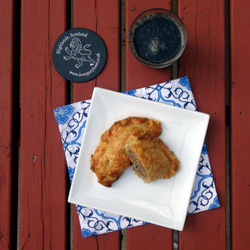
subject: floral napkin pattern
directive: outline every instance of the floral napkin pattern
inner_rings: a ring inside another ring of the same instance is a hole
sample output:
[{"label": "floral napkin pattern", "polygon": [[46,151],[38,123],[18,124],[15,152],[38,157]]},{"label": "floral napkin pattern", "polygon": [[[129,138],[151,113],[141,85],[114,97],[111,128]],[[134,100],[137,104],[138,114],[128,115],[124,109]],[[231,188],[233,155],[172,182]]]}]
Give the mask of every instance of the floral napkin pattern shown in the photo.
[{"label": "floral napkin pattern", "polygon": [[[91,99],[79,102],[54,109],[54,113],[60,132],[70,178],[71,182],[73,177],[81,145],[81,142],[87,120],[89,108],[91,104]],[[178,79],[130,91],[124,92],[124,94],[146,99],[196,111],[197,109],[188,77],[183,77]],[[209,210],[220,206],[215,186],[212,172],[207,151],[206,144],[204,143],[197,171],[188,209],[188,214]],[[106,233],[141,225],[148,223],[142,221],[120,215],[111,214],[95,209],[76,205],[79,218],[82,236],[87,237]]]}]

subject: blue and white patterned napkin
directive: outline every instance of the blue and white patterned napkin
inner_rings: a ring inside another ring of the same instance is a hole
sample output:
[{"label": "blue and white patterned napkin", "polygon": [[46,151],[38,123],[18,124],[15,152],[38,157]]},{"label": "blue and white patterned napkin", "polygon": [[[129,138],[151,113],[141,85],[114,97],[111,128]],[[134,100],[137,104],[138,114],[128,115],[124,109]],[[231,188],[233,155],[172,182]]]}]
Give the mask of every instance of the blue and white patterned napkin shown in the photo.
[{"label": "blue and white patterned napkin", "polygon": [[[76,165],[87,118],[91,100],[84,101],[57,108],[53,111],[59,127],[69,173],[70,179],[72,181]],[[194,98],[189,81],[188,77],[184,77],[182,78],[147,87],[125,92],[123,93],[130,95],[179,107],[191,110],[197,110]],[[204,143],[191,196],[188,210],[188,214],[190,214],[212,209],[220,206],[214,182],[206,146]],[[80,222],[82,236],[85,237],[102,234],[141,225],[146,224],[147,222],[108,213],[94,209],[77,205],[77,210]]]}]

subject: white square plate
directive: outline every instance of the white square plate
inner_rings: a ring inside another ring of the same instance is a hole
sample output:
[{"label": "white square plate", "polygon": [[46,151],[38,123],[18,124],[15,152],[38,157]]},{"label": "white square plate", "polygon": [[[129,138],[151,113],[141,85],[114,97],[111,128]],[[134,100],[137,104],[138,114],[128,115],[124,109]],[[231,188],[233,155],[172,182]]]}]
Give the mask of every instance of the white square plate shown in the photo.
[{"label": "white square plate", "polygon": [[[90,109],[76,168],[68,199],[68,202],[88,207],[141,220],[162,226],[178,230],[183,230],[193,185],[204,140],[209,120],[209,115],[172,106],[99,88],[94,88]],[[101,135],[117,121],[130,116],[146,117],[161,121],[162,125],[162,133],[160,137],[176,155],[180,162],[180,169],[174,177],[164,180],[158,180],[149,184],[145,184],[134,172],[132,168],[128,168],[120,179],[110,188],[105,187],[98,183],[96,175],[90,169],[91,154],[93,154],[100,141]]]}]

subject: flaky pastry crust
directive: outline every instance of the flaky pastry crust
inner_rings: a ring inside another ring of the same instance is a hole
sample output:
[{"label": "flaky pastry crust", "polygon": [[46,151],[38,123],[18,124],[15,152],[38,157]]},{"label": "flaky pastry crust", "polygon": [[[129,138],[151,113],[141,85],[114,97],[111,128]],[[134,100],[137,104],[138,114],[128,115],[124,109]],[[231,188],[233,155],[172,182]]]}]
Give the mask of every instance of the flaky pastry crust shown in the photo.
[{"label": "flaky pastry crust", "polygon": [[139,136],[146,133],[155,136],[159,136],[162,131],[161,123],[159,121],[147,118],[141,117],[128,117],[128,118],[115,122],[101,137],[100,143],[97,147],[94,154],[91,157],[91,169],[96,175],[98,179],[98,182],[107,187],[111,187],[114,182],[119,179],[126,169],[131,166],[130,159],[124,147],[127,142],[128,138],[132,135]]}]

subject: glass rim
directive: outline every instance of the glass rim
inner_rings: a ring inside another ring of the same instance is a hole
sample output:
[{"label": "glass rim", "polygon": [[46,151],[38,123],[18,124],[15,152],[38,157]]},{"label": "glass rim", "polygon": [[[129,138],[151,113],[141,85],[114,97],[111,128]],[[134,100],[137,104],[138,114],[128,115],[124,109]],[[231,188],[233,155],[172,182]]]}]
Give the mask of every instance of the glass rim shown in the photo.
[{"label": "glass rim", "polygon": [[[180,17],[173,12],[169,10],[162,8],[153,8],[145,10],[138,15],[136,17],[131,24],[129,29],[128,36],[128,41],[130,49],[132,53],[138,61],[149,67],[156,68],[163,68],[167,67],[171,65],[175,62],[177,61],[184,51],[186,46],[187,40],[187,31],[184,23],[180,18]],[[156,13],[165,14],[174,19],[179,25],[177,25],[182,35],[181,34],[182,40],[182,44],[180,49],[175,56],[165,61],[159,63],[155,62],[151,62],[147,60],[142,57],[137,53],[135,53],[134,49],[135,51],[134,39],[131,38],[132,34],[131,34],[133,29],[134,29],[135,24],[139,22],[145,15],[147,12],[149,16],[151,12],[152,13]]]}]

